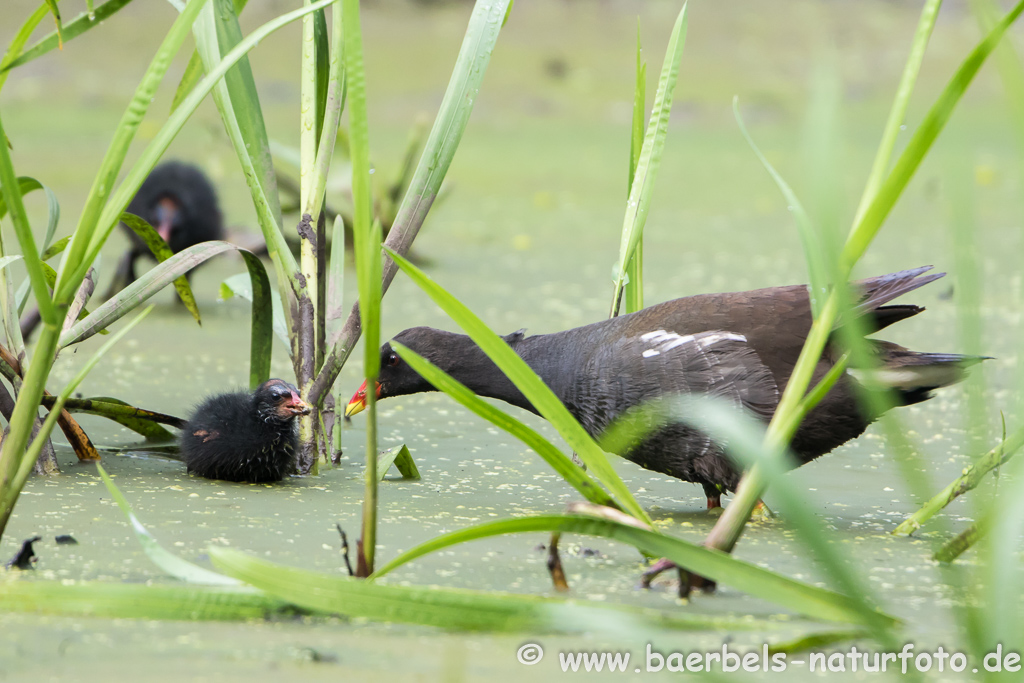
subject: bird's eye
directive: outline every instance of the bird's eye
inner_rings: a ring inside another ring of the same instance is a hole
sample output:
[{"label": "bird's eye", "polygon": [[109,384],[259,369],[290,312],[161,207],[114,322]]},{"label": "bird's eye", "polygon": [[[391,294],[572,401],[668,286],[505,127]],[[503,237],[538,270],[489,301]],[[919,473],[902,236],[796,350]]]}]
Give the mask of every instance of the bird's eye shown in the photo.
[{"label": "bird's eye", "polygon": [[387,361],[387,365],[394,367],[399,364],[399,356],[393,352],[388,355]]}]

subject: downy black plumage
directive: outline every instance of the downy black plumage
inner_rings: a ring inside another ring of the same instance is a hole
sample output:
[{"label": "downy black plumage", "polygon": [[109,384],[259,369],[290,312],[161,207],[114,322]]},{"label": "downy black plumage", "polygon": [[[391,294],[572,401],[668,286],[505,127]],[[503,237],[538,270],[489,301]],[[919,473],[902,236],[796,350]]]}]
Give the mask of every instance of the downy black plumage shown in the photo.
[{"label": "downy black plumage", "polygon": [[181,440],[181,454],[190,472],[207,478],[231,481],[264,482],[279,481],[294,470],[297,441],[295,417],[309,413],[311,407],[301,399],[295,387],[281,379],[271,379],[252,392],[226,393],[209,398],[198,407],[183,429]]},{"label": "downy black plumage", "polygon": [[[175,254],[200,242],[222,239],[224,232],[216,192],[211,182],[197,166],[178,161],[168,161],[156,167],[142,184],[125,212],[144,218],[167,243]],[[125,226],[125,231],[131,241],[131,247],[119,263],[113,286],[119,289],[136,280],[135,263],[138,258],[154,259],[151,250],[135,232]]]}]

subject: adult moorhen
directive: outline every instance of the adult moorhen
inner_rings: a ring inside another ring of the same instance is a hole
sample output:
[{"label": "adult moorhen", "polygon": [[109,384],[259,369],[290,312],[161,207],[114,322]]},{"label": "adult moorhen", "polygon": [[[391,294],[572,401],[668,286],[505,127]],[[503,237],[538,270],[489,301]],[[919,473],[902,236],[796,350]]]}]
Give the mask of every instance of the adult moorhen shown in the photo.
[{"label": "adult moorhen", "polygon": [[297,444],[295,417],[309,413],[311,409],[300,397],[294,386],[280,379],[271,379],[252,392],[227,393],[210,398],[198,407],[183,429],[180,446],[182,457],[190,472],[207,478],[231,481],[245,481],[254,483],[278,481],[294,469]]},{"label": "adult moorhen", "polygon": [[[173,252],[177,253],[200,242],[222,239],[224,231],[216,193],[211,182],[197,166],[178,161],[168,161],[156,167],[142,184],[126,211],[145,219],[167,243]],[[121,258],[108,296],[136,280],[135,261],[140,257],[153,259],[152,252],[141,238],[125,226],[125,230],[131,241],[131,247]]]},{"label": "adult moorhen", "polygon": [[[733,293],[697,295],[665,302],[630,314],[562,332],[528,337],[519,331],[503,338],[538,374],[593,437],[598,437],[613,420],[642,402],[668,394],[709,394],[724,398],[766,421],[770,420],[813,322],[807,286],[799,285]],[[720,506],[720,493],[735,490],[741,473],[708,437],[678,423],[659,429],[623,455],[643,467],[704,486],[710,508]],[[500,399],[535,413],[535,409],[468,336],[418,326],[401,332],[394,339],[420,354],[480,395]],[[962,380],[965,368],[983,359],[977,357],[914,352],[887,341],[867,340],[879,366],[874,378],[892,389],[899,406],[929,399],[932,390]],[[868,414],[856,397],[861,370],[850,369],[803,422],[792,440],[792,449],[801,465],[860,435],[878,415]],[[853,311],[869,334],[925,310],[915,305],[883,305],[895,298],[942,277],[944,273],[924,275],[930,266],[858,281],[854,286],[860,297]],[[376,391],[379,398],[436,390],[395,354],[389,343],[381,348],[381,370]],[[840,348],[829,343],[815,370],[812,385],[821,379],[842,354]],[[353,415],[365,407],[365,382],[349,402],[345,415]]]}]

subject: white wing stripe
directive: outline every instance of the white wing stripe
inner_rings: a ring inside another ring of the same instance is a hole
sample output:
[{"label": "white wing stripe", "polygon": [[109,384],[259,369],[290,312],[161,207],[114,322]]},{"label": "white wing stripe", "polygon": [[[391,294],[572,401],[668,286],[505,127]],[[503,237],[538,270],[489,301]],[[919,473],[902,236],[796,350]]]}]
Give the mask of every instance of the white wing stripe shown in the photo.
[{"label": "white wing stripe", "polygon": [[657,356],[663,352],[667,352],[684,344],[695,342],[701,350],[722,341],[734,341],[747,342],[745,336],[728,332],[709,332],[698,335],[680,335],[662,330],[658,330],[641,335],[641,340],[653,347],[643,351],[642,356],[646,358]]}]

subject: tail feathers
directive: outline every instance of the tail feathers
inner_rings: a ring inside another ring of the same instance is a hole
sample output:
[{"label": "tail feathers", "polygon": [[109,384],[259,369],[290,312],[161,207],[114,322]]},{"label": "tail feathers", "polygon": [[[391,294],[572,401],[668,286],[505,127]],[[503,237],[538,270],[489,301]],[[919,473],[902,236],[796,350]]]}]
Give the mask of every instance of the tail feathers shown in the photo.
[{"label": "tail feathers", "polygon": [[865,314],[886,303],[904,294],[919,288],[945,276],[946,273],[935,273],[924,275],[934,266],[924,266],[918,268],[902,271],[858,281],[854,284],[862,293],[862,299],[856,308],[858,313]]},{"label": "tail feathers", "polygon": [[864,323],[864,334],[872,334],[895,323],[923,312],[925,308],[920,306],[912,305],[891,305],[878,307],[869,313],[863,318]]},{"label": "tail feathers", "polygon": [[851,283],[854,291],[860,293],[859,300],[849,313],[839,316],[833,325],[834,330],[842,327],[846,314],[862,319],[866,328],[865,333],[870,334],[887,326],[923,311],[923,307],[908,305],[883,306],[888,302],[898,297],[944,277],[945,273],[924,274],[933,266],[925,266],[861,280]]},{"label": "tail feathers", "polygon": [[902,405],[908,405],[929,399],[933,390],[954,384],[964,379],[968,368],[991,357],[938,353],[920,353],[900,349],[891,351],[880,367],[868,370],[862,369],[850,369],[850,374],[859,381],[871,381],[895,392],[899,398]]}]

